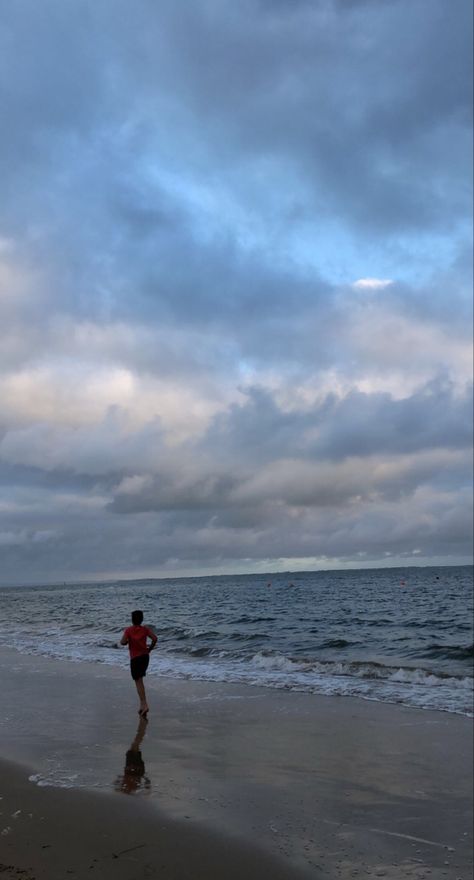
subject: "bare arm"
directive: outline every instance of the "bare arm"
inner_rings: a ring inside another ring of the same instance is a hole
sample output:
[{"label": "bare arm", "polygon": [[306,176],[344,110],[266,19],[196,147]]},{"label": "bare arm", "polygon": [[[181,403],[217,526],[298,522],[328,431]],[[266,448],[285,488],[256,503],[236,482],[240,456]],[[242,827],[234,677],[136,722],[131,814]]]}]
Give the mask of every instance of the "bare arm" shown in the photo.
[{"label": "bare arm", "polygon": [[121,639],[119,644],[124,646],[128,644],[128,638],[124,633]]},{"label": "bare arm", "polygon": [[151,640],[151,643],[148,649],[150,651],[149,652],[155,648],[157,641],[157,636],[150,630],[148,630],[148,636]]}]

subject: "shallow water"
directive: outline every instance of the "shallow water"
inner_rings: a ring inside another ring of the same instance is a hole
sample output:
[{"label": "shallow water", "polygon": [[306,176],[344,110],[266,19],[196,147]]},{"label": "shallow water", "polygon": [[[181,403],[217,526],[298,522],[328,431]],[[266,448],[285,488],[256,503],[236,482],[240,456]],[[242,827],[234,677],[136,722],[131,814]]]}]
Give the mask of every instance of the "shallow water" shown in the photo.
[{"label": "shallow water", "polygon": [[6,588],[0,589],[0,633],[2,644],[29,653],[79,661],[88,660],[115,665],[127,665],[127,653],[115,647],[132,609],[140,606],[159,636],[159,649],[153,656],[149,675],[241,683],[313,693],[345,695],[472,715],[473,604],[471,567],[443,567],[251,575]]}]

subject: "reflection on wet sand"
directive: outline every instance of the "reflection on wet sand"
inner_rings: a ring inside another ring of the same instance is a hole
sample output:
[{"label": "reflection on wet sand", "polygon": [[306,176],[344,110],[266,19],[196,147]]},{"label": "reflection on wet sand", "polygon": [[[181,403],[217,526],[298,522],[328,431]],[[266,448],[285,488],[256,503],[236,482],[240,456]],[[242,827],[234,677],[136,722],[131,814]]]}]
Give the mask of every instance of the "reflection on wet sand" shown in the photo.
[{"label": "reflection on wet sand", "polygon": [[146,718],[140,718],[135,736],[130,747],[126,752],[124,769],[123,773],[116,778],[114,785],[114,789],[119,792],[127,794],[135,794],[139,793],[146,794],[150,792],[151,788],[151,783],[149,777],[145,775],[145,766],[140,748],[146,732],[148,722]]}]

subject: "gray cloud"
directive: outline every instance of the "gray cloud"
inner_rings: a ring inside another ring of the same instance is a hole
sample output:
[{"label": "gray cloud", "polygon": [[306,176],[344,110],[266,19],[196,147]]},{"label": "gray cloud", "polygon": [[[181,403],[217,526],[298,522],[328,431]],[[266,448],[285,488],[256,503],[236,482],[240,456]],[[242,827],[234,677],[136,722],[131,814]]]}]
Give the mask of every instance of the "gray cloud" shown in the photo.
[{"label": "gray cloud", "polygon": [[[0,102],[7,122],[0,145],[3,188],[0,215],[0,547],[4,576],[28,579],[112,571],[164,571],[261,563],[266,559],[334,558],[346,563],[404,557],[419,548],[423,559],[468,557],[471,421],[471,258],[469,241],[471,109],[470,2],[460,0],[455,11],[443,1],[395,0],[382,4],[367,0],[252,0],[180,6],[170,0],[127,2],[108,2],[11,1],[0,8]],[[357,278],[375,276],[392,281],[383,288],[353,287]]]},{"label": "gray cloud", "polygon": [[365,393],[352,390],[345,398],[331,394],[312,407],[283,411],[277,404],[271,394],[262,389],[249,389],[245,405],[234,405],[228,413],[217,416],[202,444],[211,450],[218,461],[222,449],[224,456],[230,452],[238,458],[258,464],[262,461],[284,455],[290,450],[316,461],[319,457],[339,460],[347,456],[367,456],[384,453],[390,454],[415,452],[421,450],[459,448],[469,449],[472,442],[472,395],[470,387],[459,396],[448,381],[439,378],[433,380],[410,396],[400,400],[394,399],[388,393]]}]

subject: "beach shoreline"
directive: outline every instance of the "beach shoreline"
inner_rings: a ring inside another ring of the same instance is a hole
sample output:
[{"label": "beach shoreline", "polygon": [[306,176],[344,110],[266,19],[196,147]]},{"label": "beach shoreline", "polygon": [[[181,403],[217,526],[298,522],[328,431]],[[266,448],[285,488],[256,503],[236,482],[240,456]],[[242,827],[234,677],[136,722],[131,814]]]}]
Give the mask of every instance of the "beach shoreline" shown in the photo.
[{"label": "beach shoreline", "polygon": [[345,572],[299,574],[290,587],[286,575],[274,576],[271,587],[259,576],[245,576],[238,582],[232,577],[161,582],[106,584],[1,589],[2,606],[7,627],[3,627],[1,645],[54,659],[96,663],[127,668],[129,658],[116,646],[133,606],[143,610],[147,624],[155,628],[160,643],[149,672],[151,677],[231,683],[316,694],[348,696],[472,716],[472,572],[451,568],[447,570],[406,570],[403,590],[393,572]]},{"label": "beach shoreline", "polygon": [[234,839],[182,820],[173,820],[152,810],[142,801],[127,802],[114,798],[109,794],[39,787],[28,782],[28,770],[22,766],[0,760],[1,797],[0,875],[6,880],[64,880],[69,876],[77,878],[94,877],[103,880],[138,880],[142,878],[167,878],[177,880],[194,877],[220,878],[224,876],[236,880],[244,877],[267,880],[304,880],[311,875],[271,856],[253,843]]},{"label": "beach shoreline", "polygon": [[[169,877],[219,876],[226,860],[237,867],[239,852],[245,860],[235,876],[263,877],[266,863],[271,877],[351,877],[370,874],[392,878],[468,878],[472,861],[472,720],[464,717],[342,697],[327,697],[209,682],[147,678],[151,714],[138,746],[141,764],[132,781],[133,797],[127,797],[127,758],[138,734],[134,688],[122,669],[95,663],[75,663],[30,656],[0,649],[0,673],[5,684],[5,708],[0,727],[0,755],[4,761],[2,815],[1,864],[28,871],[38,880],[56,877],[44,867],[49,850],[62,844],[62,834],[53,817],[62,810],[78,816],[82,839],[98,861],[85,866],[84,842],[74,857],[72,843],[64,851],[76,876],[107,876],[119,861],[110,855],[119,845],[108,837],[109,855],[102,849],[104,816],[114,815],[118,841],[126,838],[119,828],[129,828],[128,845],[143,847],[128,854],[117,877],[152,877],[157,854],[154,828],[166,828],[166,840],[181,839],[179,867],[168,861]],[[38,798],[54,839],[46,849],[25,819],[38,811]],[[199,844],[215,861],[193,874]],[[26,837],[37,840],[37,855],[25,848]],[[138,841],[137,830],[147,827],[146,841]]]}]

